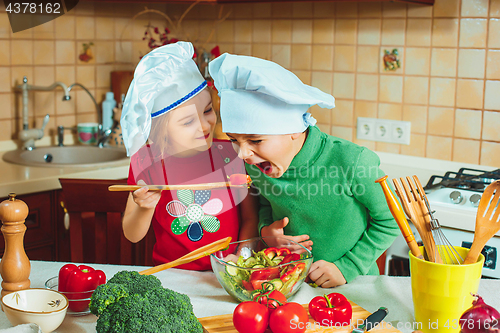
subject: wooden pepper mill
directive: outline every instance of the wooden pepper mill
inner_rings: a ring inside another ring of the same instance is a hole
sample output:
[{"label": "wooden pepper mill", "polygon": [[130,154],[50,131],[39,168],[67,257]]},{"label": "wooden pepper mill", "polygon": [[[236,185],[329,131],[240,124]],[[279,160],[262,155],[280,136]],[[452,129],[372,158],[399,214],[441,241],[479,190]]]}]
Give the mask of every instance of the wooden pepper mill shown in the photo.
[{"label": "wooden pepper mill", "polygon": [[31,266],[24,249],[24,236],[26,229],[25,220],[29,212],[28,206],[22,201],[15,198],[15,193],[10,193],[8,199],[0,203],[0,218],[3,224],[1,228],[5,241],[5,251],[0,263],[0,273],[3,280],[1,284],[2,288],[1,293],[1,297],[11,292],[30,288],[30,282],[29,278]]}]

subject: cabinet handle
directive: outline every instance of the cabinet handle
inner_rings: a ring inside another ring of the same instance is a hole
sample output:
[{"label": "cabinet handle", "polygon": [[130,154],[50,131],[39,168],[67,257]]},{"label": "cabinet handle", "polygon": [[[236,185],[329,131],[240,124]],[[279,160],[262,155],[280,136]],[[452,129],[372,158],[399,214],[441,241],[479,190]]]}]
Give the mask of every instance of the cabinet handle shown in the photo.
[{"label": "cabinet handle", "polygon": [[65,213],[64,218],[64,224],[65,230],[69,230],[70,226],[70,220],[68,212],[63,201],[60,201],[60,204],[63,209],[64,213]]}]

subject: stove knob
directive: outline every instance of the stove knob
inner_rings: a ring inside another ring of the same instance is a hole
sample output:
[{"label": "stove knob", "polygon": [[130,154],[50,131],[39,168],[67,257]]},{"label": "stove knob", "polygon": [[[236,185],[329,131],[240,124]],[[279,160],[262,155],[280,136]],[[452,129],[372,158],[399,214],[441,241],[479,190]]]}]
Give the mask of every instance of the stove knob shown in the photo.
[{"label": "stove knob", "polygon": [[473,194],[469,199],[473,207],[478,207],[481,197],[481,195],[477,194]]},{"label": "stove knob", "polygon": [[454,191],[450,193],[449,197],[452,203],[455,204],[460,204],[462,202],[463,198],[460,191]]}]

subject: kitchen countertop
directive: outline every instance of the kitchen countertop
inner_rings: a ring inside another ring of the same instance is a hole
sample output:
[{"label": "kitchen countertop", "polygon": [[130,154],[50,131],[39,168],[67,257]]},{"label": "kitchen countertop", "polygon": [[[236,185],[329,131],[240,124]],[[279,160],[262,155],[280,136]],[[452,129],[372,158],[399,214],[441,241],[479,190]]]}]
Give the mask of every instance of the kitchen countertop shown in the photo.
[{"label": "kitchen countertop", "polygon": [[61,188],[58,178],[79,178],[102,179],[122,179],[128,177],[129,165],[129,160],[124,160],[106,164],[102,166],[82,167],[66,167],[62,168],[48,167],[36,167],[13,164],[3,160],[3,155],[7,151],[0,151],[0,198],[7,197],[9,193],[13,192],[18,195],[32,193],[48,191]]},{"label": "kitchen countertop", "polygon": [[[410,281],[410,277],[368,276],[360,276],[350,283],[333,289],[312,288],[305,283],[291,300],[303,304],[308,303],[313,297],[332,292],[339,292],[343,294],[349,299],[370,312],[376,311],[379,307],[384,306],[388,308],[390,314],[383,320],[406,333],[410,333],[416,328],[413,324],[414,320]],[[209,316],[225,314],[231,314],[238,303],[230,297],[220,285],[212,271],[201,272],[182,270],[173,268],[155,274],[162,282],[163,286],[189,296],[193,305],[195,315],[199,318]],[[57,275],[60,268],[65,263],[55,262],[31,261],[31,272],[30,279],[32,288],[44,288],[45,281]],[[96,317],[90,313],[89,315],[77,317],[67,316],[62,324],[55,332],[63,333],[68,332],[95,332]],[[483,279],[480,283],[478,293],[483,296],[485,302],[495,308],[500,310],[500,280]],[[145,267],[92,264],[94,268],[103,270],[110,279],[117,271],[125,270],[134,270],[141,271]],[[11,327],[3,311],[0,315],[0,329]]]},{"label": "kitchen countertop", "polygon": [[[16,148],[12,145],[0,145],[0,189],[0,197],[7,197],[10,192],[14,192],[19,195],[53,190],[61,188],[58,177],[73,178],[110,179],[120,179],[128,177],[128,167],[129,163],[127,160],[100,167],[76,167],[54,168],[35,167],[12,164],[4,161],[1,156],[8,150]],[[425,184],[430,177],[435,174],[442,175],[447,171],[458,171],[461,167],[465,167],[490,171],[495,169],[494,167],[474,165],[470,164],[417,157],[381,152],[376,152],[381,160],[381,168],[389,177],[389,179],[414,175],[418,176],[421,182]]]}]

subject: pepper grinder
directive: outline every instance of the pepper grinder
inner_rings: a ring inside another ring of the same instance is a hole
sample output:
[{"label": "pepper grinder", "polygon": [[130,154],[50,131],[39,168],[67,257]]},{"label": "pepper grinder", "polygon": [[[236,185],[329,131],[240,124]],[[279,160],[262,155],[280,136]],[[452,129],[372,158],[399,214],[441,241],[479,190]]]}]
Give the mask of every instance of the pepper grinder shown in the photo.
[{"label": "pepper grinder", "polygon": [[29,276],[31,267],[30,262],[25,252],[23,242],[26,229],[25,220],[29,212],[28,206],[21,200],[15,199],[16,193],[10,193],[8,199],[0,203],[0,220],[2,220],[2,225],[1,230],[4,236],[5,244],[5,251],[0,263],[0,274],[3,280],[1,284],[2,288],[1,293],[2,297],[8,293],[29,288],[30,284]]}]

